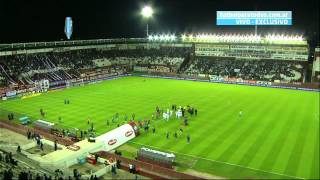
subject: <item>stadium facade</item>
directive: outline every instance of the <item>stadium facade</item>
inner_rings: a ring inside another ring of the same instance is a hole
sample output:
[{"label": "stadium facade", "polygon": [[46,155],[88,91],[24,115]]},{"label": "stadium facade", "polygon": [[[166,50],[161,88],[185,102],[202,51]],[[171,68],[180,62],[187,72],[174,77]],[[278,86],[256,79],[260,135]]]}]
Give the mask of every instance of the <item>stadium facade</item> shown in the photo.
[{"label": "stadium facade", "polygon": [[302,84],[306,82],[309,52],[308,42],[301,36],[269,35],[265,36],[253,35],[234,35],[212,34],[184,35],[180,36],[160,34],[161,35],[151,35],[147,38],[82,40],[74,41],[40,42],[5,44],[0,45],[0,75],[1,97],[7,96],[10,91],[26,91],[31,88],[43,88],[43,82],[49,80],[51,88],[80,84],[85,81],[104,78],[112,76],[138,72],[177,76],[199,77],[213,81],[230,81],[244,83],[260,82],[261,84],[280,83]]}]

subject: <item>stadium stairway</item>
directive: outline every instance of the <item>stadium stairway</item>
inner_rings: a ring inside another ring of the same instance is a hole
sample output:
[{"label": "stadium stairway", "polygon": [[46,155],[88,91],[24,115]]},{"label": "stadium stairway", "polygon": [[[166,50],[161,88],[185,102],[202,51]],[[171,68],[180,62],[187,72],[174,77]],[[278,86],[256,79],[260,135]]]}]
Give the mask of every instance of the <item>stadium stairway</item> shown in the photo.
[{"label": "stadium stairway", "polygon": [[186,71],[192,63],[194,58],[190,53],[184,60],[178,69],[178,73],[182,73]]}]

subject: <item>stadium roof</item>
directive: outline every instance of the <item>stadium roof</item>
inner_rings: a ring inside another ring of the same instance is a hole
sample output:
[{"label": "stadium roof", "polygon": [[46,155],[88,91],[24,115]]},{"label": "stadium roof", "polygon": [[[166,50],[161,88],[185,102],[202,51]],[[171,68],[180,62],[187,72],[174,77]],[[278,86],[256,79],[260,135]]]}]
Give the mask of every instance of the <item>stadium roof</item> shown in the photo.
[{"label": "stadium roof", "polygon": [[280,34],[282,35],[270,34],[265,36],[250,34],[182,34],[179,39],[173,34],[159,34],[157,35],[150,35],[148,38],[149,41],[157,42],[161,42],[181,40],[182,42],[203,43],[246,43],[261,44],[259,43],[266,44],[278,44],[299,45],[307,45],[307,41],[300,35],[288,35]]}]

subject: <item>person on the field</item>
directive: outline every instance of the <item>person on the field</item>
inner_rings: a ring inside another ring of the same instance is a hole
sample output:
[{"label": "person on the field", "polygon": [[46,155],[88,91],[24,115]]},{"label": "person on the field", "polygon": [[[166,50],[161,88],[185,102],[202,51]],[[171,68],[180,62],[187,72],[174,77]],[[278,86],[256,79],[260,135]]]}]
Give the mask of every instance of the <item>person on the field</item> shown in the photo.
[{"label": "person on the field", "polygon": [[182,117],[182,111],[179,109],[176,113],[176,118],[179,119]]},{"label": "person on the field", "polygon": [[167,132],[166,137],[168,140],[169,138],[169,132]]},{"label": "person on the field", "polygon": [[107,126],[109,126],[109,120],[107,120]]},{"label": "person on the field", "polygon": [[188,133],[187,138],[187,142],[189,145],[191,138],[190,140],[190,135]]},{"label": "person on the field", "polygon": [[44,143],[40,142],[40,148],[43,152],[44,148],[43,150],[43,144]]},{"label": "person on the field", "polygon": [[186,116],[185,115],[185,111],[184,108],[181,108],[182,113],[182,117]]},{"label": "person on the field", "polygon": [[188,120],[185,116],[184,121],[184,125],[187,126],[188,126]]},{"label": "person on the field", "polygon": [[145,132],[148,132],[149,128],[149,125],[147,123],[144,128]]},{"label": "person on the field", "polygon": [[41,116],[42,114],[42,117],[45,117],[45,112],[42,112]]},{"label": "person on the field", "polygon": [[58,147],[57,144],[57,140],[55,140],[54,143],[54,151],[57,151]]},{"label": "person on the field", "polygon": [[154,126],[152,129],[152,132],[154,135],[156,130]]},{"label": "person on the field", "polygon": [[193,111],[195,112],[195,116],[197,116],[198,110],[196,109]]},{"label": "person on the field", "polygon": [[242,110],[240,110],[239,115],[240,118],[242,118],[243,114]]},{"label": "person on the field", "polygon": [[136,119],[135,118],[135,114],[133,112],[132,114],[132,120]]},{"label": "person on the field", "polygon": [[174,136],[177,140],[178,136],[177,131],[176,133],[175,131]]}]

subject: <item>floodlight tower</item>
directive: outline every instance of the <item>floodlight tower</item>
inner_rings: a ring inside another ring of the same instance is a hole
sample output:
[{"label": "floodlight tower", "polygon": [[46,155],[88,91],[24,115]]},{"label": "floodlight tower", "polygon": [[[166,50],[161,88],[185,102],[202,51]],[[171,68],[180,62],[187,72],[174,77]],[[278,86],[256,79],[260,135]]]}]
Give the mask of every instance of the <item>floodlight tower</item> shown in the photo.
[{"label": "floodlight tower", "polygon": [[151,6],[144,6],[141,12],[141,14],[143,17],[144,18],[147,20],[147,25],[146,34],[148,38],[149,35],[149,27],[148,22],[149,18],[151,18],[154,12]]}]

